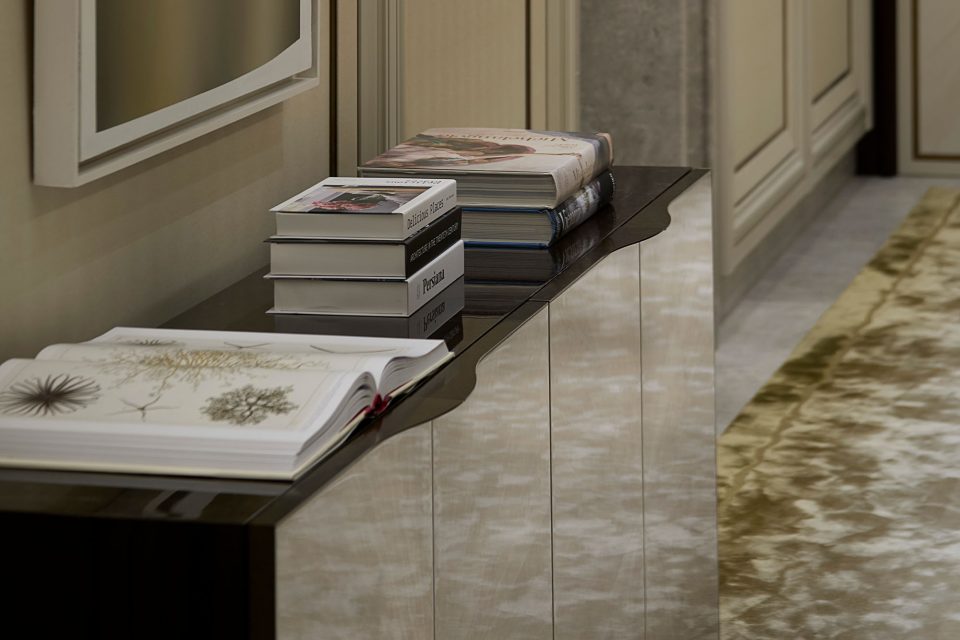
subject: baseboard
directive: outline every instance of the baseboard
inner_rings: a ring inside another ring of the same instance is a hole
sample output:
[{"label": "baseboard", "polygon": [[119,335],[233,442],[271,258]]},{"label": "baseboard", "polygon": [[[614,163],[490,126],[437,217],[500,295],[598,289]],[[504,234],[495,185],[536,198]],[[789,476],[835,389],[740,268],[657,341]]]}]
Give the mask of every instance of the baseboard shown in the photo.
[{"label": "baseboard", "polygon": [[716,292],[715,316],[718,322],[729,313],[774,262],[779,258],[800,232],[822,212],[827,204],[855,175],[856,163],[855,150],[851,150],[845,154],[781,220],[749,254],[741,260],[732,273],[718,277],[715,286]]}]

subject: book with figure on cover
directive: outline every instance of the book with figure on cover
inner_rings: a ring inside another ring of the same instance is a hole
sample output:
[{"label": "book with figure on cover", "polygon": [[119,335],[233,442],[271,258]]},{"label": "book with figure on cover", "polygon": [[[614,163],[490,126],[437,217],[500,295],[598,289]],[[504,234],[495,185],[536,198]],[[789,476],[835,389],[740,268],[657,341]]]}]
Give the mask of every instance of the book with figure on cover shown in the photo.
[{"label": "book with figure on cover", "polygon": [[464,207],[462,212],[463,220],[463,238],[468,246],[483,245],[513,247],[549,247],[594,214],[611,201],[615,187],[612,171],[606,171],[579,190],[575,194],[553,209],[512,207]]},{"label": "book with figure on cover", "polygon": [[391,399],[406,392],[452,357],[443,341],[284,334],[117,328],[87,343],[48,346],[34,359],[12,359],[0,365],[0,465],[163,474],[292,479],[344,440],[365,416],[382,410]]},{"label": "book with figure on cover", "polygon": [[392,177],[453,178],[457,180],[458,203],[463,206],[517,206],[554,208],[613,165],[612,140],[610,134],[480,128],[427,129],[360,166],[359,171],[364,177]]},{"label": "book with figure on cover", "polygon": [[375,239],[401,241],[416,233],[453,208],[457,204],[456,182],[450,179],[408,178],[364,178],[330,177],[271,209],[275,216],[278,236],[329,238]]}]

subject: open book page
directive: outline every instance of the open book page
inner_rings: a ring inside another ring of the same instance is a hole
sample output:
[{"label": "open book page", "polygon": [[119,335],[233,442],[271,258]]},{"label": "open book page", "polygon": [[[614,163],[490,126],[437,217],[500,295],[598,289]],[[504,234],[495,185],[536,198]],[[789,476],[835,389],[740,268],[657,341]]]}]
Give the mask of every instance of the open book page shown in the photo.
[{"label": "open book page", "polygon": [[277,370],[348,371],[359,373],[368,372],[374,377],[378,391],[384,395],[429,371],[448,354],[445,344],[439,340],[398,339],[239,332],[197,331],[129,328],[116,328],[89,342],[73,345],[54,345],[43,350],[36,358],[41,359],[71,360],[102,364],[111,363],[156,370],[158,376],[171,366],[200,368],[219,367],[244,367]]},{"label": "open book page", "polygon": [[35,442],[38,433],[49,433],[47,445],[69,448],[91,444],[108,451],[132,442],[162,450],[209,451],[239,451],[264,452],[271,443],[276,451],[297,452],[319,431],[348,422],[370,404],[375,392],[370,374],[233,367],[209,368],[174,368],[164,371],[122,363],[95,363],[53,360],[9,360],[0,367],[0,431],[5,455],[15,449],[18,441],[8,434],[17,432]]}]

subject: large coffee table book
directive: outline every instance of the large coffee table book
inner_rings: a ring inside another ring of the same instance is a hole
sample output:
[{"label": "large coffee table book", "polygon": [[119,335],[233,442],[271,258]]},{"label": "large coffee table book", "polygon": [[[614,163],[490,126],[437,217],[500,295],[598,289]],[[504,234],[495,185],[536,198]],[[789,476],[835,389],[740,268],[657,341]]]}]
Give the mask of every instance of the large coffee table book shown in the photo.
[{"label": "large coffee table book", "polygon": [[87,343],[48,346],[34,359],[12,359],[0,365],[0,465],[162,474],[292,479],[343,441],[364,418],[383,409],[392,398],[402,395],[452,357],[443,341],[283,334],[117,328]]},{"label": "large coffee table book", "polygon": [[457,180],[458,201],[461,206],[514,206],[554,208],[581,189],[611,166],[613,161],[612,141],[609,134],[478,128],[428,129],[362,165],[359,169],[363,177],[396,177],[453,178]]},{"label": "large coffee table book", "polygon": [[452,179],[390,178],[356,178],[330,177],[271,209],[275,216],[278,236],[313,238],[369,239],[402,241],[419,231],[453,208],[457,202],[457,184]]}]

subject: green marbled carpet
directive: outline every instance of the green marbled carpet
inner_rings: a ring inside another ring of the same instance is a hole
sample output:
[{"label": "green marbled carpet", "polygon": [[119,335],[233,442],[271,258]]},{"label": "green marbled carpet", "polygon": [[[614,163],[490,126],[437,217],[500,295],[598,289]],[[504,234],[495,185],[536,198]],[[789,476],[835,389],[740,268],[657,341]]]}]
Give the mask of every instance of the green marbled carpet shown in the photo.
[{"label": "green marbled carpet", "polygon": [[722,639],[960,639],[960,190],[932,189],[899,228],[719,439],[718,453],[720,574]]}]

